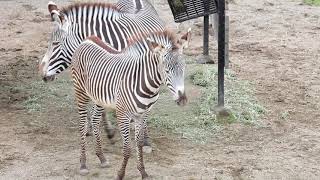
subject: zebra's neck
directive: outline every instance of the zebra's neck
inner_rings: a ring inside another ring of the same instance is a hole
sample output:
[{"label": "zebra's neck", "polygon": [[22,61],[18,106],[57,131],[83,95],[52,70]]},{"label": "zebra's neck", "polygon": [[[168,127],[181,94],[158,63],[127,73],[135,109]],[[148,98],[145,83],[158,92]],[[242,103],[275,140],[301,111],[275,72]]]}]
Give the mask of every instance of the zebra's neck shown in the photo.
[{"label": "zebra's neck", "polygon": [[163,63],[161,62],[159,54],[156,54],[151,51],[149,47],[144,40],[143,42],[138,42],[134,44],[125,52],[126,56],[135,55],[133,56],[140,57],[137,59],[138,63],[143,71],[140,71],[138,75],[141,79],[146,79],[145,81],[141,82],[141,87],[144,87],[146,94],[147,94],[151,97],[152,97],[158,94],[160,87],[163,83]]}]

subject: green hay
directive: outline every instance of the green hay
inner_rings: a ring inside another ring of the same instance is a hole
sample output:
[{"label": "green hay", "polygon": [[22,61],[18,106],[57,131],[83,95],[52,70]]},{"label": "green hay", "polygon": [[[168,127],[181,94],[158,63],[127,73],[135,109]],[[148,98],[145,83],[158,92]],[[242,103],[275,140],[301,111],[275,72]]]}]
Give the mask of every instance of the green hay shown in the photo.
[{"label": "green hay", "polygon": [[74,102],[73,87],[72,81],[61,78],[52,82],[46,83],[40,80],[38,81],[34,81],[28,84],[24,84],[20,86],[13,88],[18,91],[29,94],[29,97],[22,103],[23,107],[27,109],[30,112],[36,112],[45,111],[49,110],[50,106],[53,106],[59,110],[69,110],[74,108],[75,104]]},{"label": "green hay", "polygon": [[[251,85],[246,81],[242,81],[237,79],[235,75],[231,70],[227,70],[225,74],[225,107],[231,111],[236,120],[240,122],[252,124],[257,122],[259,116],[264,113],[264,109],[257,101],[254,96],[254,92]],[[199,108],[197,112],[201,118],[205,119],[212,118],[215,113],[214,108],[217,103],[217,89],[218,85],[217,82],[217,68],[211,65],[204,65],[196,70],[190,77],[193,83],[194,84],[202,87],[202,92],[203,94],[199,103]]]},{"label": "green hay", "polygon": [[263,107],[258,103],[254,96],[254,92],[251,85],[248,82],[239,80],[232,71],[228,70],[225,75],[226,92],[225,93],[225,101],[226,107],[229,111],[229,116],[224,116],[216,115],[215,108],[217,104],[217,70],[215,66],[211,65],[200,65],[190,64],[187,68],[186,88],[195,88],[200,89],[201,93],[200,97],[193,97],[189,102],[187,106],[182,108],[174,104],[172,100],[172,95],[168,92],[161,94],[158,103],[154,106],[150,120],[152,126],[160,130],[168,132],[173,132],[180,135],[185,138],[198,142],[206,142],[218,132],[221,128],[224,125],[236,122],[247,124],[258,124],[259,118],[265,111]]},{"label": "green hay", "polygon": [[[171,92],[165,87],[161,88],[159,100],[152,109],[148,124],[155,129],[164,133],[172,133],[177,134],[182,137],[197,142],[206,142],[212,138],[223,126],[231,123],[238,122],[246,124],[258,124],[259,118],[265,111],[255,98],[253,89],[249,82],[245,81],[239,80],[232,71],[228,70],[225,76],[225,102],[226,108],[230,110],[230,116],[226,117],[222,117],[216,115],[215,108],[217,101],[217,68],[213,65],[206,65],[188,64],[186,75],[186,89],[192,89],[198,92],[197,97],[193,94],[189,96],[189,103],[184,107],[180,107],[173,101]],[[23,85],[19,87],[15,87],[18,91],[30,94],[30,97],[23,102],[23,106],[30,112],[35,113],[47,113],[53,111],[58,114],[60,111],[69,112],[75,112],[76,107],[74,99],[74,94],[72,81],[69,77],[61,76],[54,82],[45,83],[40,80]],[[108,119],[115,121],[114,114],[108,114]]]},{"label": "green hay", "polygon": [[305,3],[311,5],[320,6],[320,0],[304,0]]}]

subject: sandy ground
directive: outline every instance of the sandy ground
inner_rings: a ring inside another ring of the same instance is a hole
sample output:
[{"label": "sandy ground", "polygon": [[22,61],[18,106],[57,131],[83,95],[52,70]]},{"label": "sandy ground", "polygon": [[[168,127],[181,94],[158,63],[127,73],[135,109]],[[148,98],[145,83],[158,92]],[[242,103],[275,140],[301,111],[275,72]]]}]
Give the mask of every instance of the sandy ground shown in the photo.
[{"label": "sandy ground", "polygon": [[[320,79],[320,56],[320,8],[303,5],[300,1],[280,0],[242,0],[230,5],[230,45],[231,67],[241,79],[253,81],[258,99],[268,110],[260,126],[247,126],[239,124],[227,125],[210,143],[199,145],[174,135],[164,135],[153,129],[152,134],[155,150],[145,158],[147,172],[156,179],[320,179],[320,111]],[[11,89],[1,89],[0,100],[0,179],[112,179],[121,161],[121,143],[117,142],[114,146],[105,141],[104,150],[113,167],[100,169],[92,145],[88,151],[88,161],[91,172],[88,177],[79,177],[78,172],[78,163],[79,150],[76,112],[71,116],[65,112],[42,113],[36,116],[27,112],[21,108],[21,102],[27,98],[29,94]],[[37,76],[37,62],[45,54],[50,24],[46,8],[46,1],[15,1],[5,0],[0,2],[0,87],[7,87],[40,80]],[[169,24],[172,29],[180,26],[173,23],[167,3],[155,3],[158,12]],[[195,36],[189,54],[197,54],[201,52],[201,29],[194,25],[193,30]],[[126,179],[139,179],[140,177],[135,165],[135,158],[131,158],[127,170]],[[214,56],[216,52],[215,41],[211,41],[211,51]],[[193,21],[179,28],[192,25]],[[68,4],[60,0],[56,4]]]}]

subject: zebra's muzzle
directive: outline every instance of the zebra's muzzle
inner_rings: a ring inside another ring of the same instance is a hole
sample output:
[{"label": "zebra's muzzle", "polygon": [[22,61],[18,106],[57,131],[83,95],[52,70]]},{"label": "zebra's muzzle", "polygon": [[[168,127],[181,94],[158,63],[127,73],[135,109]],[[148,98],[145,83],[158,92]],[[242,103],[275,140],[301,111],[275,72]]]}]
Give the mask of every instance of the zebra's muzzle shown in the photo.
[{"label": "zebra's muzzle", "polygon": [[55,76],[43,76],[42,79],[44,82],[53,81],[55,78]]},{"label": "zebra's muzzle", "polygon": [[185,106],[186,105],[188,100],[187,101],[187,97],[184,91],[183,93],[180,91],[178,91],[178,97],[179,97],[176,101],[176,103],[180,106]]}]

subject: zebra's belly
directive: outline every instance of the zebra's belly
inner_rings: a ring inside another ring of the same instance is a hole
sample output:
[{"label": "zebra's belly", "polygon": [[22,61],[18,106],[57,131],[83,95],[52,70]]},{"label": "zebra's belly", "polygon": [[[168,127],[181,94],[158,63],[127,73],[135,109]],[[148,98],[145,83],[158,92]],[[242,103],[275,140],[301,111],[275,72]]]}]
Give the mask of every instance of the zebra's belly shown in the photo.
[{"label": "zebra's belly", "polygon": [[106,109],[116,109],[116,103],[111,103],[113,104],[105,104],[103,107]]},{"label": "zebra's belly", "polygon": [[105,108],[106,109],[116,109],[116,103],[115,101],[108,98],[109,99],[101,99],[90,96],[90,97],[93,102],[94,103]]}]

